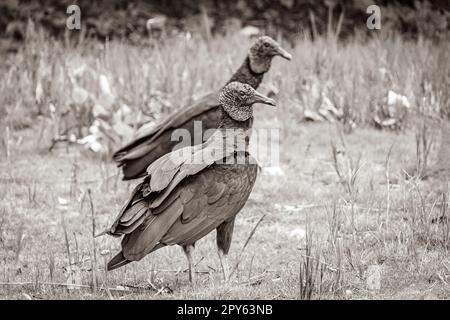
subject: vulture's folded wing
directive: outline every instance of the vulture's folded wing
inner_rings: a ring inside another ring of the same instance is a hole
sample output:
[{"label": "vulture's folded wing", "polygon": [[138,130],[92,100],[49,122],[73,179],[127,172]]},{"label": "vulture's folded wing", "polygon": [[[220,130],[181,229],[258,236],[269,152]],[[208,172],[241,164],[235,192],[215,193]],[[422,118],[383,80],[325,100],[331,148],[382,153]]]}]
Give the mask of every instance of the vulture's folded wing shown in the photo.
[{"label": "vulture's folded wing", "polygon": [[[186,177],[193,176],[197,174],[207,167],[227,156],[233,154],[234,150],[232,146],[234,139],[225,136],[218,130],[208,141],[201,145],[183,148],[165,155],[150,165],[146,176],[143,182],[138,185],[134,190],[131,197],[121,211],[110,229],[107,233],[117,236],[124,234],[128,234],[136,230],[150,215],[162,212],[161,206],[165,206],[169,208],[167,201],[175,201],[172,193],[176,188]],[[186,197],[187,193],[182,194]]]},{"label": "vulture's folded wing", "polygon": [[[122,244],[122,251],[125,258],[134,261],[139,260],[149,253],[163,246],[176,244],[183,245],[195,242],[218,227],[226,221],[230,221],[245,203],[253,185],[237,180],[235,184],[242,184],[245,188],[229,188],[226,177],[218,176],[216,170],[203,170],[187,181],[180,184],[156,207],[150,209],[152,213],[147,218],[136,230],[124,237]],[[155,202],[150,205],[155,206]]]},{"label": "vulture's folded wing", "polygon": [[124,160],[124,157],[131,159],[137,158],[152,150],[156,146],[152,144],[156,139],[170,129],[177,128],[186,122],[206,111],[219,106],[218,98],[219,94],[216,90],[201,97],[199,100],[190,105],[177,110],[158,122],[155,126],[139,134],[139,136],[118,150],[113,155],[113,159],[118,162]]}]

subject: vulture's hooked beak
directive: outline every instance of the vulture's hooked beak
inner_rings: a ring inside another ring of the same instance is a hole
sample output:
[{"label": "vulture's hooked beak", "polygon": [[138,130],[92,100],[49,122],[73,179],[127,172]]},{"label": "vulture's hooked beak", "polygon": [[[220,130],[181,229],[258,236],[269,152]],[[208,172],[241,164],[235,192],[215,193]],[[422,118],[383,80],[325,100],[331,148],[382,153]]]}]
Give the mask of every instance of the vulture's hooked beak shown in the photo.
[{"label": "vulture's hooked beak", "polygon": [[253,96],[252,103],[260,103],[269,105],[276,106],[276,101],[270,98],[269,98],[262,94],[257,91],[255,91]]},{"label": "vulture's hooked beak", "polygon": [[280,45],[277,49],[277,55],[282,56],[280,57],[284,58],[288,60],[291,60],[292,59],[292,55],[290,54],[282,48],[281,47]]}]

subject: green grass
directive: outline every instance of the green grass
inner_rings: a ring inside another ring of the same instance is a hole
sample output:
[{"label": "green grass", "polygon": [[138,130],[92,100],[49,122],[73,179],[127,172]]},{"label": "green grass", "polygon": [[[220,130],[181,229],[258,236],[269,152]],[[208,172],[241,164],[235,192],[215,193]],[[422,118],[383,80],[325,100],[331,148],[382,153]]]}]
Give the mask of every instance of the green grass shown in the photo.
[{"label": "green grass", "polygon": [[[170,109],[188,103],[192,97],[220,86],[240,64],[251,41],[237,36],[216,37],[210,43],[197,39],[170,39],[149,48],[132,47],[122,42],[94,43],[86,39],[75,45],[49,40],[44,34],[29,32],[25,48],[6,62],[0,85],[1,107],[0,188],[0,298],[78,298],[85,299],[214,298],[285,299],[449,298],[448,283],[450,276],[448,205],[448,186],[437,180],[405,179],[404,169],[417,162],[415,123],[407,122],[401,132],[379,131],[371,127],[370,112],[374,104],[382,102],[389,89],[407,96],[413,106],[412,117],[424,112],[435,115],[448,103],[449,63],[443,58],[449,43],[437,46],[427,41],[406,42],[400,36],[382,37],[366,41],[356,38],[344,44],[328,39],[313,41],[301,37],[294,48],[284,44],[294,57],[290,63],[276,58],[264,83],[279,87],[278,108],[259,107],[255,114],[255,127],[281,128],[280,162],[285,176],[260,174],[249,201],[238,216],[230,256],[232,264],[240,263],[236,275],[229,283],[222,283],[214,232],[198,242],[195,257],[199,273],[193,286],[188,282],[186,258],[179,247],[164,248],[138,262],[109,273],[104,272],[104,264],[120,247],[119,239],[108,237],[93,239],[92,234],[110,225],[135,184],[120,181],[120,175],[107,154],[100,156],[73,144],[60,144],[51,152],[47,151],[55,132],[75,125],[74,133],[83,137],[92,121],[92,100],[80,106],[72,101],[73,80],[100,100],[98,75],[105,75],[113,88],[115,100],[111,107],[112,112],[125,103],[142,118],[131,119],[134,124],[168,113]],[[332,123],[300,123],[304,108],[316,108],[324,95],[340,107],[347,106],[348,114],[358,125],[351,133],[344,135],[340,126]],[[381,290],[368,290],[366,269],[374,265],[382,267]],[[266,215],[246,248],[241,250],[262,215]],[[39,82],[43,89],[42,99],[36,103],[36,87]],[[75,75],[75,70],[84,65],[93,71]],[[66,285],[73,279],[84,288],[70,289]],[[55,105],[56,118],[51,118],[48,103]],[[120,144],[121,140],[109,143],[112,150]],[[384,79],[380,67],[388,71]],[[148,110],[156,114],[147,117]]]}]

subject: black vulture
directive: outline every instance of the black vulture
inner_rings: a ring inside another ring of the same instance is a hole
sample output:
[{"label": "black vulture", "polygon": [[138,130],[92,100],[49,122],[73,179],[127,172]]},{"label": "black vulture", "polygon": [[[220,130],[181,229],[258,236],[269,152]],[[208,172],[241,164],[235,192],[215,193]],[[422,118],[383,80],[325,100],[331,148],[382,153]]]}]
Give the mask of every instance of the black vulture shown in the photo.
[{"label": "black vulture", "polygon": [[[221,90],[217,90],[204,96],[192,104],[174,112],[167,117],[160,121],[151,129],[143,133],[138,137],[114,153],[113,158],[122,169],[124,175],[123,180],[135,179],[145,175],[147,167],[154,161],[167,153],[172,151],[179,141],[172,141],[172,132],[177,129],[186,129],[190,132],[191,142],[199,141],[198,143],[204,142],[204,138],[200,135],[209,129],[216,129],[218,124],[220,113],[218,109],[219,103],[218,98]],[[276,41],[266,35],[257,39],[249,50],[248,54],[240,68],[238,69],[227,83],[230,83],[235,81],[248,84],[256,90],[262,80],[265,73],[269,71],[273,57],[280,56],[288,60],[291,60],[291,55],[284,50]],[[200,121],[202,129],[194,131],[194,121]]]},{"label": "black vulture", "polygon": [[259,93],[249,85],[236,82],[232,82],[224,87],[220,94],[220,117],[218,129],[206,142],[195,146],[189,146],[166,154],[152,163],[147,170],[147,174],[143,180],[134,190],[130,198],[119,214],[111,228],[104,232],[114,236],[124,235],[121,243],[122,249],[107,265],[108,270],[113,270],[131,262],[140,260],[148,254],[162,247],[176,244],[182,246],[187,257],[189,266],[189,278],[192,282],[192,252],[195,242],[215,229],[217,230],[217,244],[225,278],[228,278],[228,265],[226,259],[231,243],[235,217],[245,204],[251,192],[257,176],[257,167],[256,162],[247,151],[253,119],[253,104],[260,103],[275,106],[275,101]]}]

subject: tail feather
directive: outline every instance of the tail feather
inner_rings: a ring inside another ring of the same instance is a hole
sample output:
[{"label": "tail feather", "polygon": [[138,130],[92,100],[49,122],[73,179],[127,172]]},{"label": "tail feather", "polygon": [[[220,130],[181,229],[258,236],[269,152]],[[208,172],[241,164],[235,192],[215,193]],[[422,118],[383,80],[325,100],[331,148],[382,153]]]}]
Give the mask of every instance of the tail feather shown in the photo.
[{"label": "tail feather", "polygon": [[108,228],[99,233],[95,235],[94,234],[94,238],[96,238],[107,234],[111,234],[111,228]]},{"label": "tail feather", "polygon": [[122,252],[123,251],[121,251],[108,262],[107,267],[107,271],[110,271],[121,267],[133,261],[130,260],[127,260],[124,256]]}]

